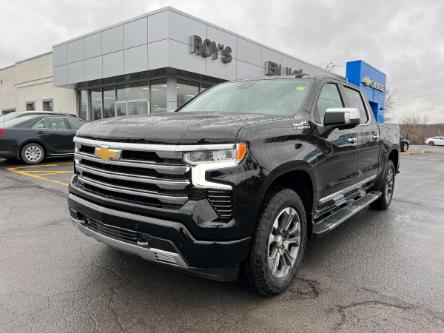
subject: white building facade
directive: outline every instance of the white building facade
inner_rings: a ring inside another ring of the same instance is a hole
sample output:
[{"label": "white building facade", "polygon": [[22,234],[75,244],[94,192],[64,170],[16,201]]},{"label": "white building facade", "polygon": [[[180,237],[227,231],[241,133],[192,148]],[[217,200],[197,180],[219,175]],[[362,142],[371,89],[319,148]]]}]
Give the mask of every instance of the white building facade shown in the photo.
[{"label": "white building facade", "polygon": [[76,113],[76,90],[54,87],[53,74],[52,52],[50,52],[18,62],[12,66],[0,69],[0,114],[16,111],[35,110],[57,111],[71,113]]}]

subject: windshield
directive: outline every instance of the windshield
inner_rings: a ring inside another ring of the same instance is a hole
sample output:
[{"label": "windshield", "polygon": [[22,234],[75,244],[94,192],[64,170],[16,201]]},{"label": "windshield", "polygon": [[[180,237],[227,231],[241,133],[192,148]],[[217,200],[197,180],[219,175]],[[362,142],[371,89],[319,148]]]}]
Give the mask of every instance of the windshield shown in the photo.
[{"label": "windshield", "polygon": [[12,119],[8,120],[3,123],[2,122],[2,126],[7,127],[12,127],[26,122],[31,119],[35,118],[35,116],[33,115],[25,115],[27,116],[16,117]]},{"label": "windshield", "polygon": [[310,79],[271,79],[267,80],[236,82],[233,82],[221,84],[203,93],[179,110],[179,112],[214,112],[247,113],[258,113],[272,115],[284,115],[291,116],[297,113],[306,97],[313,81]]}]

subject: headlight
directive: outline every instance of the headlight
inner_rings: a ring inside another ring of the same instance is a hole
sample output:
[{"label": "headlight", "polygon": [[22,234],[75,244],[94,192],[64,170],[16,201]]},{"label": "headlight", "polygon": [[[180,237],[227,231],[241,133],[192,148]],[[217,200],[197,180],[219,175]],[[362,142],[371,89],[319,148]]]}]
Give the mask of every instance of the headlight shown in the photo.
[{"label": "headlight", "polygon": [[234,149],[229,149],[209,151],[195,151],[189,152],[184,154],[184,161],[192,165],[195,165],[203,163],[220,162],[224,162],[228,161],[239,162],[243,159],[246,154],[247,150],[247,143],[241,143],[235,145]]}]

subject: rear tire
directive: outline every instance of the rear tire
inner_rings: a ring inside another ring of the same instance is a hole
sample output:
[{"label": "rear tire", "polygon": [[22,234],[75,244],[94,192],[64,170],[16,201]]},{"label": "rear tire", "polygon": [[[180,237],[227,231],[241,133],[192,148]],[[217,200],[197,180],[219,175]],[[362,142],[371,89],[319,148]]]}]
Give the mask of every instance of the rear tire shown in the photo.
[{"label": "rear tire", "polygon": [[36,143],[28,143],[21,149],[20,156],[22,161],[27,164],[38,164],[42,162],[44,160],[45,156],[45,151],[44,149],[40,144]]},{"label": "rear tire", "polygon": [[267,196],[262,214],[259,218],[258,225],[253,236],[249,256],[242,268],[242,278],[257,294],[268,296],[281,293],[289,287],[302,261],[306,245],[307,235],[307,223],[305,210],[302,201],[297,193],[291,189],[279,188]]},{"label": "rear tire", "polygon": [[395,183],[395,167],[393,161],[388,160],[382,177],[380,186],[377,190],[381,191],[382,195],[376,201],[371,204],[371,207],[377,209],[381,210],[385,210],[389,207],[392,200]]}]

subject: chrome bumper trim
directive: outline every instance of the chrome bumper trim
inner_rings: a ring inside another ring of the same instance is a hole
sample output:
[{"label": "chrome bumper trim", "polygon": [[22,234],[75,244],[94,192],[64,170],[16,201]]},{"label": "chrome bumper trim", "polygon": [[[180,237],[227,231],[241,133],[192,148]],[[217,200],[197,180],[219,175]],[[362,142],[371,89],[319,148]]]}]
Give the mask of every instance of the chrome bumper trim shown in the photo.
[{"label": "chrome bumper trim", "polygon": [[190,269],[180,254],[153,248],[148,248],[131,244],[104,235],[88,228],[85,224],[83,220],[76,219],[71,217],[73,224],[85,235],[93,238],[98,241],[125,252],[137,255],[148,261],[156,262],[186,269]]},{"label": "chrome bumper trim", "polygon": [[346,193],[352,190],[360,187],[368,183],[373,180],[377,177],[377,175],[373,175],[355,184],[327,196],[320,199],[319,202],[320,205],[324,204],[330,200],[343,197],[345,193]]},{"label": "chrome bumper trim", "polygon": [[120,142],[102,141],[83,138],[75,136],[74,141],[76,143],[82,144],[93,147],[99,147],[104,146],[111,147],[114,149],[128,150],[141,151],[163,151],[184,152],[193,151],[216,150],[233,149],[237,146],[234,144],[209,144],[187,145],[156,144],[144,144],[134,143]]}]

